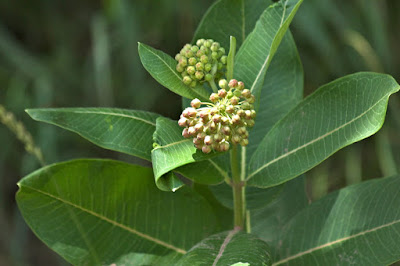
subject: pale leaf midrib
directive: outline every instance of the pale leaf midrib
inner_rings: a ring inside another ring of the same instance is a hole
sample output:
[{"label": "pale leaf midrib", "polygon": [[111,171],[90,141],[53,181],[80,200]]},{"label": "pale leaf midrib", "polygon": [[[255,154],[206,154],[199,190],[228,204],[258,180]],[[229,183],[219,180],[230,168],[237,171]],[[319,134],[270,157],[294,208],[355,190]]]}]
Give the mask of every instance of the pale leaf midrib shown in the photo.
[{"label": "pale leaf midrib", "polygon": [[272,266],[279,265],[302,256],[313,252],[318,250],[338,244],[363,235],[380,230],[381,229],[400,223],[400,219],[399,219],[389,223],[360,232],[356,234],[341,238],[334,241],[330,242],[324,244],[307,250],[296,254],[281,260],[277,262],[272,264]]},{"label": "pale leaf midrib", "polygon": [[162,145],[156,147],[152,150],[154,151],[158,149],[160,149],[167,148],[172,146],[181,144],[187,142],[191,142],[191,140],[189,139],[184,139],[182,140],[170,143],[167,144],[162,146]]},{"label": "pale leaf midrib", "polygon": [[102,220],[129,232],[147,240],[155,243],[162,246],[175,251],[182,254],[186,254],[186,250],[176,247],[159,239],[153,237],[149,235],[145,234],[125,225],[112,220],[104,216],[87,209],[81,206],[75,204],[71,202],[46,192],[39,189],[24,185],[22,186],[26,188],[30,189],[42,194],[59,201],[65,204],[69,205],[73,207],[96,217]]},{"label": "pale leaf midrib", "polygon": [[235,229],[235,230],[230,231],[227,236],[226,236],[224,240],[214,261],[212,265],[212,266],[216,266],[219,260],[222,256],[227,246],[233,237],[240,231],[239,229]]},{"label": "pale leaf midrib", "polygon": [[389,94],[386,94],[373,105],[365,111],[356,117],[351,120],[332,130],[296,148],[288,152],[283,154],[260,167],[247,176],[246,180],[248,180],[261,171],[265,168],[289,156],[294,153],[311,145],[329,136],[352,123],[361,118],[367,113],[370,111],[377,105],[382,101],[386,99],[391,93],[387,93]]}]

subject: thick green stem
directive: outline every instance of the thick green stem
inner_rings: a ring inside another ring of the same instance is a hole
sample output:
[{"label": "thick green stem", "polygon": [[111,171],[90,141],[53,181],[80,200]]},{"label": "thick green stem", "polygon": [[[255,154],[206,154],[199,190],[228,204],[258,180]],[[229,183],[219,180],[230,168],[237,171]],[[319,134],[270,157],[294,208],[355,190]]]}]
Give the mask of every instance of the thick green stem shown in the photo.
[{"label": "thick green stem", "polygon": [[215,83],[214,79],[213,79],[209,81],[209,83],[213,91],[213,92],[217,93],[218,91],[218,89]]},{"label": "thick green stem", "polygon": [[230,156],[231,156],[232,183],[233,194],[234,206],[234,228],[238,227],[244,230],[245,222],[246,209],[245,206],[245,187],[243,181],[241,180],[239,166],[238,153],[238,149],[237,145],[233,145]]}]

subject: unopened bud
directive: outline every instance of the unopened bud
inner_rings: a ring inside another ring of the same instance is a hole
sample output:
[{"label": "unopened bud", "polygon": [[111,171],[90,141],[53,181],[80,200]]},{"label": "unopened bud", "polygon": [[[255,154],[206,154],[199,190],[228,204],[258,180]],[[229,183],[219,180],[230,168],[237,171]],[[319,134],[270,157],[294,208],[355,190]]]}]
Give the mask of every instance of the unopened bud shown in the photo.
[{"label": "unopened bud", "polygon": [[195,74],[196,79],[200,80],[204,77],[204,73],[201,71],[197,71]]},{"label": "unopened bud", "polygon": [[221,119],[221,124],[225,125],[228,124],[229,120],[227,117],[223,116]]},{"label": "unopened bud", "polygon": [[216,103],[217,102],[219,98],[218,94],[214,93],[212,93],[209,98],[211,102]]},{"label": "unopened bud", "polygon": [[231,79],[228,84],[228,85],[230,88],[234,88],[237,87],[238,83],[239,82],[235,79]]},{"label": "unopened bud", "polygon": [[184,117],[181,117],[178,121],[178,125],[182,127],[186,127],[187,125],[188,119]]},{"label": "unopened bud", "polygon": [[237,111],[237,115],[241,116],[239,117],[244,117],[245,115],[245,111],[241,109]]},{"label": "unopened bud", "polygon": [[220,59],[221,63],[225,65],[226,63],[227,65],[227,56],[222,56]]},{"label": "unopened bud", "polygon": [[221,116],[219,114],[215,114],[217,115],[214,115],[212,119],[215,123],[219,123],[221,120]]},{"label": "unopened bud", "polygon": [[238,124],[239,123],[241,119],[239,115],[238,116],[237,114],[233,116],[232,119],[232,123],[234,124]]},{"label": "unopened bud", "polygon": [[225,79],[220,79],[218,84],[221,89],[226,89],[228,84],[227,80]]},{"label": "unopened bud", "polygon": [[217,52],[219,50],[220,46],[218,42],[214,42],[211,46],[211,50],[214,52]]},{"label": "unopened bud", "polygon": [[229,126],[225,126],[221,128],[221,132],[225,135],[229,135],[231,132],[231,130]]},{"label": "unopened bud", "polygon": [[196,129],[193,127],[189,127],[188,129],[188,133],[190,136],[194,136],[196,133]]},{"label": "unopened bud", "polygon": [[240,145],[243,146],[247,146],[249,143],[248,139],[241,139],[240,141]]},{"label": "unopened bud", "polygon": [[196,70],[201,71],[205,70],[204,69],[204,64],[200,62],[198,62],[195,66]]},{"label": "unopened bud", "polygon": [[182,136],[185,138],[189,138],[190,136],[188,132],[188,128],[185,128],[182,132]]},{"label": "unopened bud", "polygon": [[189,68],[188,66],[186,70],[188,74],[193,75],[196,71],[194,66],[189,66]]},{"label": "unopened bud", "polygon": [[212,46],[213,40],[211,39],[209,39],[205,41],[204,44],[205,47],[210,48]]},{"label": "unopened bud", "polygon": [[221,133],[218,133],[214,135],[214,139],[217,143],[218,142],[222,141],[224,137]]},{"label": "unopened bud", "polygon": [[183,83],[186,85],[190,85],[192,81],[192,80],[189,76],[185,76],[183,79]]},{"label": "unopened bud", "polygon": [[209,125],[209,128],[212,132],[216,130],[217,128],[217,127],[216,123],[212,121]]},{"label": "unopened bud", "polygon": [[245,87],[243,82],[241,80],[240,82],[239,80],[237,89],[239,90],[243,90]]},{"label": "unopened bud", "polygon": [[184,66],[183,68],[181,64],[177,64],[176,69],[177,71],[181,73],[182,72],[184,71]]},{"label": "unopened bud", "polygon": [[199,39],[196,41],[196,45],[200,47],[202,44],[203,46],[203,44],[205,40],[203,39]]},{"label": "unopened bud", "polygon": [[224,98],[227,94],[226,90],[225,89],[222,89],[218,90],[218,96],[222,98]]},{"label": "unopened bud", "polygon": [[204,127],[202,123],[197,123],[194,127],[194,128],[196,132],[197,133],[202,131]]},{"label": "unopened bud", "polygon": [[236,105],[239,103],[239,98],[235,96],[233,96],[230,100],[231,104]]},{"label": "unopened bud", "polygon": [[251,110],[251,116],[253,119],[256,118],[256,111],[255,110]]},{"label": "unopened bud", "polygon": [[210,146],[205,145],[205,146],[202,147],[202,151],[203,153],[207,153],[207,154],[211,152],[211,150],[212,150]]},{"label": "unopened bud", "polygon": [[237,133],[241,134],[240,135],[244,134],[247,130],[246,131],[246,127],[242,127],[244,126],[240,127],[237,129]]},{"label": "unopened bud", "polygon": [[247,101],[251,104],[255,102],[255,96],[253,95],[251,95],[248,99]]},{"label": "unopened bud", "polygon": [[197,46],[192,46],[191,49],[192,52],[195,53],[199,50],[199,47]]},{"label": "unopened bud", "polygon": [[196,98],[191,101],[191,106],[194,108],[199,108],[201,105],[201,101],[198,99]]},{"label": "unopened bud", "polygon": [[252,95],[251,94],[250,90],[246,89],[244,89],[241,94],[242,94],[243,97],[248,98]]},{"label": "unopened bud", "polygon": [[212,65],[210,63],[206,63],[208,64],[205,64],[204,69],[206,72],[210,72],[212,68]]},{"label": "unopened bud", "polygon": [[204,139],[204,143],[207,145],[211,145],[213,142],[213,140],[211,136],[209,135],[207,135]]},{"label": "unopened bud", "polygon": [[205,79],[206,81],[210,81],[214,78],[213,77],[212,75],[208,73],[208,74],[205,75]]},{"label": "unopened bud", "polygon": [[202,55],[200,58],[200,62],[204,64],[208,63],[208,56],[206,55]]},{"label": "unopened bud", "polygon": [[230,114],[232,114],[234,111],[234,107],[232,105],[228,105],[226,108],[226,112]]},{"label": "unopened bud", "polygon": [[228,142],[224,141],[225,142],[220,143],[220,150],[221,152],[228,151],[230,146]]},{"label": "unopened bud", "polygon": [[212,52],[211,57],[215,60],[217,60],[219,57],[218,53],[216,52]]},{"label": "unopened bud", "polygon": [[196,87],[197,83],[196,81],[192,81],[189,86],[192,88]]},{"label": "unopened bud", "polygon": [[184,110],[187,112],[188,117],[194,117],[198,114],[197,113],[196,109],[189,107]]},{"label": "unopened bud", "polygon": [[255,121],[253,120],[250,120],[246,121],[247,126],[249,127],[253,127],[255,125]]},{"label": "unopened bud", "polygon": [[196,139],[204,140],[204,139],[206,135],[204,132],[199,132],[201,133],[198,133],[196,137],[198,138]]},{"label": "unopened bud", "polygon": [[237,144],[241,141],[241,139],[239,135],[233,135],[232,138],[232,143]]}]

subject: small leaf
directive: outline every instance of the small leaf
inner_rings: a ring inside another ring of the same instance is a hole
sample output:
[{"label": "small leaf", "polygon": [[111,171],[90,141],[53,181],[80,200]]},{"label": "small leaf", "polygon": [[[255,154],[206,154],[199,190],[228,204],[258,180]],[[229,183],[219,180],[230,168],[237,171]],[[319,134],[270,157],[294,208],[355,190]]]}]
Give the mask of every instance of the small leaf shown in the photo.
[{"label": "small leaf", "polygon": [[383,123],[389,96],[399,90],[399,86],[391,76],[373,73],[358,73],[341,78],[322,87],[305,99],[271,129],[262,141],[251,158],[247,178],[249,186],[268,187],[278,185],[291,179],[303,173],[318,164],[343,147],[367,137],[379,130]]},{"label": "small leaf", "polygon": [[147,160],[151,160],[152,140],[152,135],[155,130],[156,120],[160,115],[150,112],[112,108],[50,108],[48,109],[28,109],[27,112],[34,120],[40,121],[55,125],[79,134],[80,135],[100,147],[133,155]]},{"label": "small leaf", "polygon": [[240,263],[245,264],[247,263],[251,265],[271,265],[271,261],[269,253],[269,247],[265,242],[250,234],[247,234],[238,230],[232,230],[234,231],[225,232],[214,235],[202,241],[195,246],[185,255],[178,261],[177,265],[211,265],[215,266],[222,265],[230,265]]},{"label": "small leaf", "polygon": [[204,100],[208,99],[209,95],[207,91],[203,86],[199,85],[194,88],[190,88],[183,83],[181,75],[176,71],[176,67],[177,63],[173,58],[163,52],[141,43],[139,43],[138,48],[140,58],[143,65],[153,78],[159,82],[159,83],[173,92],[183,97],[190,99],[198,98]]},{"label": "small leaf", "polygon": [[20,188],[16,197],[19,208],[27,223],[39,238],[73,265],[104,265],[113,263],[126,254],[133,253],[145,253],[160,256],[185,254],[188,249],[206,236],[217,231],[217,220],[212,209],[205,199],[192,190],[186,187],[172,194],[160,191],[155,186],[151,169],[111,160],[76,160],[44,167],[22,179],[18,184]]},{"label": "small leaf", "polygon": [[239,50],[235,59],[234,77],[239,80],[243,81],[245,85],[249,88],[256,97],[256,107],[258,101],[266,72],[277,50],[279,45],[285,34],[294,16],[303,0],[286,0],[274,4],[267,8],[260,17],[254,29],[248,36]]},{"label": "small leaf", "polygon": [[329,195],[311,204],[296,215],[285,228],[280,247],[280,252],[273,265],[389,265],[396,261],[400,260],[400,239],[399,235],[400,229],[400,214],[399,210],[400,202],[399,192],[400,182],[400,175],[388,178],[376,179],[347,187]]},{"label": "small leaf", "polygon": [[[186,176],[185,173],[189,172],[194,174],[187,176],[200,184],[214,184],[222,182],[225,178],[216,163],[210,161],[209,159],[218,154],[216,153],[206,154],[195,148],[191,139],[186,139],[182,137],[182,129],[177,122],[169,119],[160,117],[156,122],[156,130],[154,133],[154,141],[159,145],[152,150],[152,158],[154,174],[156,182],[159,188],[163,190],[168,190],[168,188],[163,185],[162,176],[170,171],[175,169],[179,172]],[[194,166],[187,166],[177,170],[178,167],[189,164],[194,162],[201,162],[201,164],[192,168]],[[206,173],[202,174],[205,169]],[[199,173],[192,173],[198,171]]]}]

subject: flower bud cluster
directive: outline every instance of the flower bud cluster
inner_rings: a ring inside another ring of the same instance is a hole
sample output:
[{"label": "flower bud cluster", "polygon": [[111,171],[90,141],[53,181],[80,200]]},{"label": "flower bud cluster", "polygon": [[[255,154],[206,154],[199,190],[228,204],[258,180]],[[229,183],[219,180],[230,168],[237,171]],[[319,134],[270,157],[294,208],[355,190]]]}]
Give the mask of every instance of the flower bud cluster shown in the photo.
[{"label": "flower bud cluster", "polygon": [[197,82],[211,81],[212,80],[219,79],[223,74],[223,70],[227,63],[227,57],[225,54],[225,50],[218,42],[214,42],[211,38],[207,40],[203,39],[198,39],[195,45],[186,44],[180,52],[175,58],[178,62],[176,70],[181,73],[183,79],[183,83],[193,88],[197,85]]},{"label": "flower bud cluster", "polygon": [[256,114],[253,104],[255,100],[254,95],[246,88],[243,83],[233,79],[228,82],[224,78],[218,82],[220,88],[217,93],[210,94],[210,102],[202,102],[197,98],[191,101],[191,107],[186,108],[182,113],[178,123],[182,127],[184,127],[182,134],[185,138],[193,138],[193,142],[196,148],[201,150],[205,153],[210,153],[212,150],[217,151],[227,151],[230,147],[230,143],[244,146],[248,145],[248,138],[249,134],[247,128],[254,126],[254,121]]}]

